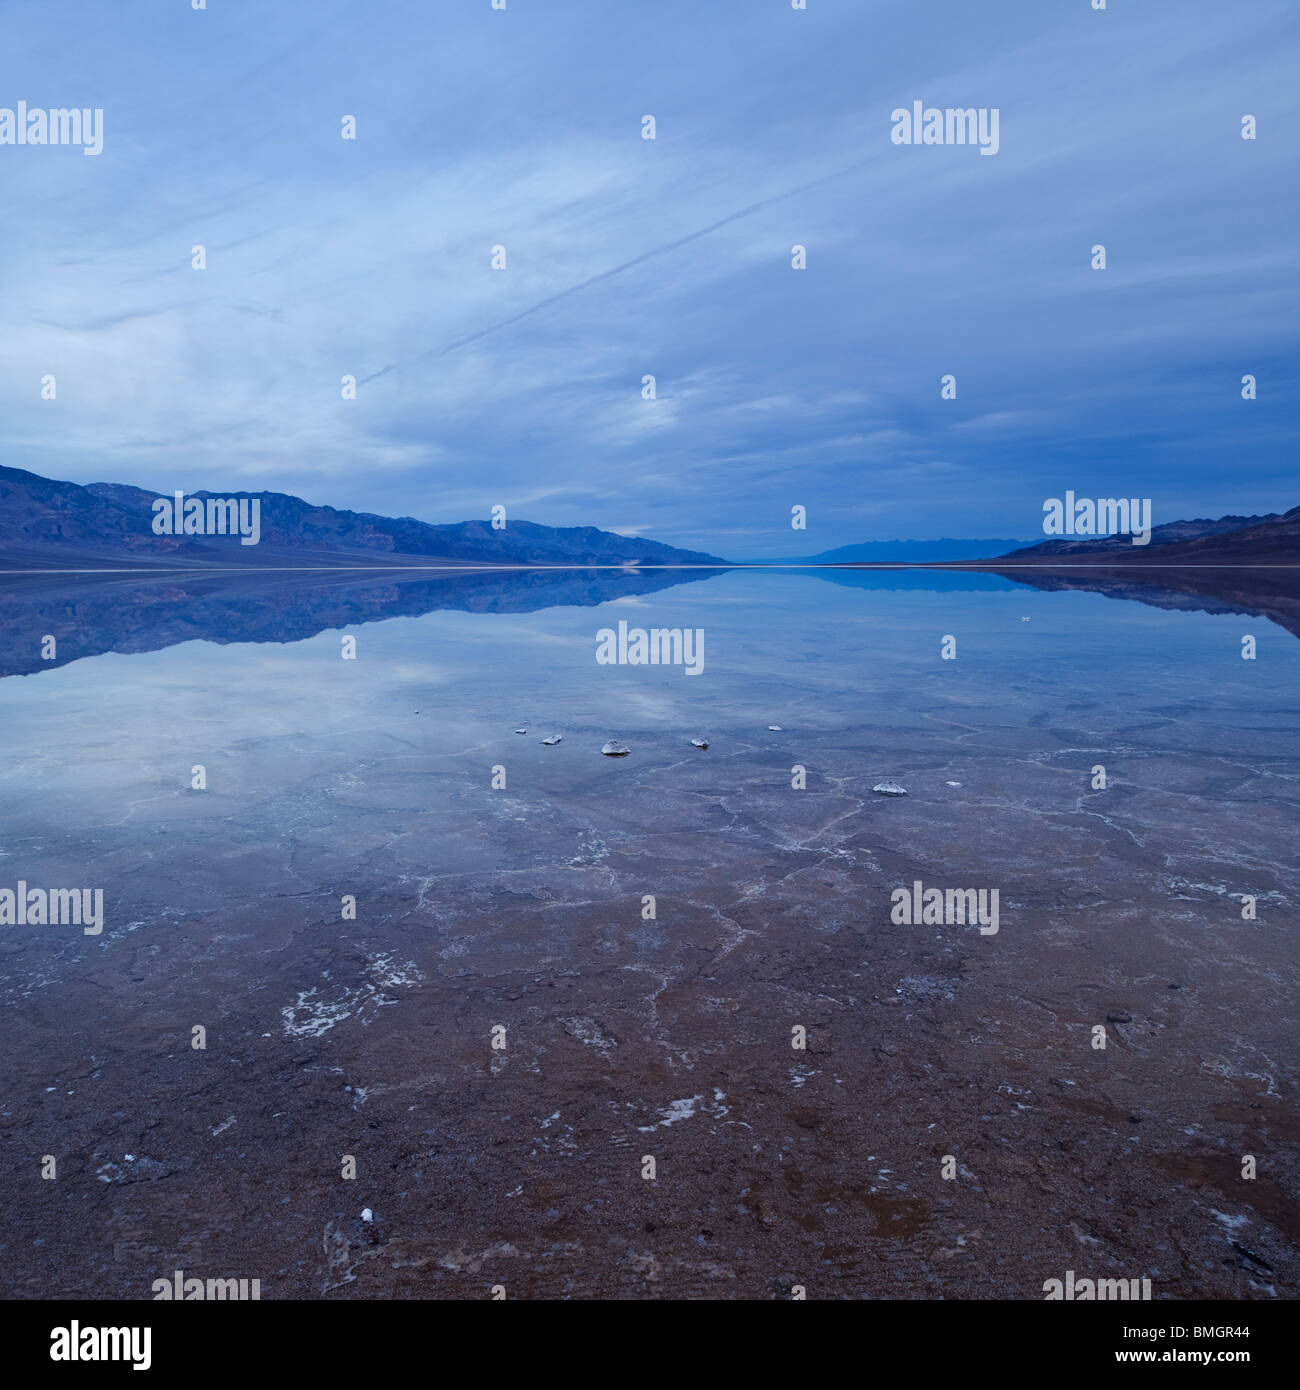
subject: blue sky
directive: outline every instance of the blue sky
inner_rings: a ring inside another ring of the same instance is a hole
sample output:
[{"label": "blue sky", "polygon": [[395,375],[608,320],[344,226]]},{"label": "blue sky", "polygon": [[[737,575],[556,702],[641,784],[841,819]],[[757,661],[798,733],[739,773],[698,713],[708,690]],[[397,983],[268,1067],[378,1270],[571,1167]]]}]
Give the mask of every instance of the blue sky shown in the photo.
[{"label": "blue sky", "polygon": [[[1047,496],[1150,496],[1155,520],[1283,509],[1300,502],[1295,456],[1300,15],[1288,0],[1066,0],[807,0],[564,2],[560,0],[394,0],[376,4],[142,0],[123,6],[21,0],[6,5],[0,107],[103,107],[105,151],[0,146],[0,462],[75,481],[126,481],[153,489],[278,489],[331,505],[451,522],[506,504],[509,516],[557,525],[594,524],[743,559],[809,553],[865,539],[1038,535]],[[890,112],[912,104],[999,108],[1000,150],[893,145]],[[808,508],[808,532],[790,531],[792,505]],[[1259,400],[1241,401],[1243,374],[1257,375]],[[356,401],[339,396],[344,373],[360,379]],[[957,400],[940,400],[940,377],[957,377]],[[1258,140],[1241,140],[1242,115],[1258,118]],[[1107,270],[1089,268],[1093,244],[1107,246]],[[808,269],[791,269],[793,244],[807,246]],[[192,245],[207,247],[208,269],[191,269]],[[342,116],[356,116],[357,140],[340,139]],[[56,376],[57,400],[39,398],[44,374]],[[656,376],[657,400],[642,400],[643,375]],[[655,115],[657,139],[641,139],[643,115]]]}]

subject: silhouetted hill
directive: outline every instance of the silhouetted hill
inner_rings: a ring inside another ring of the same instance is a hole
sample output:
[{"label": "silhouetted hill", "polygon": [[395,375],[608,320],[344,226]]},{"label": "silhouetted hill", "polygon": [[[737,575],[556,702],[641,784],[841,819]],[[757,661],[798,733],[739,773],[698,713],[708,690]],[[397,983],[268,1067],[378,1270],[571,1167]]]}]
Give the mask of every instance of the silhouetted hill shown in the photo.
[{"label": "silhouetted hill", "polygon": [[1140,566],[1147,564],[1231,564],[1300,563],[1300,506],[1282,514],[1248,517],[1228,516],[1215,520],[1176,521],[1152,528],[1149,545],[1136,546],[1129,535],[1051,540],[997,557],[998,562],[1093,564]]},{"label": "silhouetted hill", "polygon": [[123,484],[99,483],[85,486],[48,479],[24,470],[0,467],[0,569],[178,567],[225,565],[256,567],[353,564],[618,565],[638,561],[648,565],[714,565],[726,563],[717,557],[587,527],[557,528],[511,519],[503,530],[495,530],[486,520],[434,525],[408,517],[394,518],[312,505],[297,497],[274,492],[194,492],[191,496],[256,499],[260,502],[260,542],[243,546],[237,536],[154,535],[152,506],[158,494]]}]

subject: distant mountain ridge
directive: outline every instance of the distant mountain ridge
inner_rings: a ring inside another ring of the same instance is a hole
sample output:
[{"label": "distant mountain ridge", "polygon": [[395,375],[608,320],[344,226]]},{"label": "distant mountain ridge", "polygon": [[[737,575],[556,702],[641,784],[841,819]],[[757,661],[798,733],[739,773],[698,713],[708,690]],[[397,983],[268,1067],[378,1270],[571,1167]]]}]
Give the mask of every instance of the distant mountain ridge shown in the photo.
[{"label": "distant mountain ridge", "polygon": [[719,557],[589,527],[555,528],[517,519],[497,531],[486,520],[434,525],[409,517],[395,518],[314,505],[291,495],[275,492],[197,491],[186,496],[258,499],[260,506],[260,542],[242,546],[237,537],[154,535],[152,506],[159,494],[121,483],[77,484],[48,479],[24,470],[0,466],[0,569],[19,570],[41,568],[237,565],[243,567],[316,564],[455,564],[622,565],[639,561],[647,565],[723,565]]},{"label": "distant mountain ridge", "polygon": [[863,566],[956,566],[1001,569],[1017,565],[1062,567],[1106,565],[1139,568],[1146,565],[1275,564],[1300,563],[1300,510],[1300,506],[1287,512],[1179,520],[1154,526],[1147,545],[1135,545],[1130,534],[1047,539],[1043,541],[954,539],[874,541],[844,546],[801,559],[750,563]]},{"label": "distant mountain ridge", "polygon": [[1152,527],[1148,546],[1134,547],[1131,536],[1126,534],[1068,539],[1054,539],[1028,545],[1010,553],[1018,557],[1037,556],[1045,557],[1120,551],[1125,553],[1137,549],[1161,547],[1187,542],[1206,540],[1279,521],[1284,514],[1272,513],[1264,515],[1244,516],[1230,515],[1215,519],[1199,519],[1175,521]]},{"label": "distant mountain ridge", "polygon": [[943,538],[935,540],[902,539],[886,541],[872,541],[843,546],[808,557],[800,561],[788,561],[784,563],[825,564],[886,563],[904,563],[919,564],[949,560],[980,559],[999,553],[998,547],[1028,546],[1033,543],[1012,538],[974,539]]}]

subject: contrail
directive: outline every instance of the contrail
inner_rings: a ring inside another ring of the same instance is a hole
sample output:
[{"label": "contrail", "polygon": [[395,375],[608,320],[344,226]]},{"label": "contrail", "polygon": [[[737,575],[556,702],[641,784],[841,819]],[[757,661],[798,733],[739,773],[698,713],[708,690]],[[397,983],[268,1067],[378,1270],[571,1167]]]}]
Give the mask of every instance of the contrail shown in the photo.
[{"label": "contrail", "polygon": [[[870,161],[861,160],[836,171],[751,204],[683,237],[647,251],[622,264],[600,273],[548,297],[506,319],[451,343],[442,348],[421,357],[440,357],[495,333],[590,287],[619,275],[651,259],[678,249],[752,213],[854,171]],[[363,379],[361,385],[396,369],[391,364]]]}]

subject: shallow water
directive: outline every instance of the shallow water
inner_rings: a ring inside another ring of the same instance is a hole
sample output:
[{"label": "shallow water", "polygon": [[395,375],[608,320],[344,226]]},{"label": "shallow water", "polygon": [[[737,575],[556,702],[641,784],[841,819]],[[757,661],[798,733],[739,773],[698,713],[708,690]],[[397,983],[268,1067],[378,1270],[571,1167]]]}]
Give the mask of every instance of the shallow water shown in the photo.
[{"label": "shallow water", "polygon": [[[1300,640],[1260,615],[1170,611],[1081,592],[1044,593],[990,575],[734,572],[602,579],[580,595],[572,577],[354,582],[248,591],[245,581],[8,586],[2,615],[12,676],[0,681],[0,886],[102,887],[103,935],[64,925],[0,927],[10,1193],[0,1289],[11,1296],[141,1297],[171,1272],[261,1279],[262,1297],[487,1296],[770,1297],[803,1283],[811,1296],[1036,1297],[1054,1276],[1151,1277],[1156,1296],[1292,1297],[1297,1286],[1296,901]],[[999,929],[891,921],[892,892],[919,880],[927,886],[999,890]],[[597,664],[599,628],[701,629],[704,669]],[[32,660],[43,633],[58,630],[55,661]],[[890,778],[908,797],[872,796]]]}]

